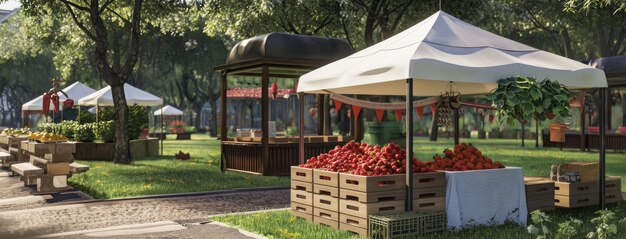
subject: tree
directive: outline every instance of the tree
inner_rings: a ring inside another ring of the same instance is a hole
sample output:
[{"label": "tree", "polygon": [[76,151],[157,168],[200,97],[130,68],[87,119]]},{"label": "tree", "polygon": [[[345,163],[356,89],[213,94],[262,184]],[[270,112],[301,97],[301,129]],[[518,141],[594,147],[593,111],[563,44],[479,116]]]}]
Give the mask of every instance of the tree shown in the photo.
[{"label": "tree", "polygon": [[584,11],[588,11],[593,8],[604,7],[610,6],[615,8],[614,12],[626,11],[626,0],[566,0],[566,9],[573,12]]},{"label": "tree", "polygon": [[[47,32],[47,36],[51,36],[53,42],[67,42],[68,38],[82,38],[93,47],[93,57],[98,75],[111,87],[113,96],[115,117],[115,126],[114,163],[130,163],[128,128],[128,116],[129,112],[123,87],[133,73],[139,56],[141,29],[144,23],[173,11],[176,6],[185,3],[178,1],[152,1],[145,3],[141,0],[127,1],[100,0],[80,1],[67,0],[55,1],[33,0],[22,0],[22,10],[30,17],[41,22],[49,22],[70,28],[79,29],[79,31],[69,32],[65,35],[57,36],[52,32]],[[65,19],[71,19],[72,24],[68,23]]]}]

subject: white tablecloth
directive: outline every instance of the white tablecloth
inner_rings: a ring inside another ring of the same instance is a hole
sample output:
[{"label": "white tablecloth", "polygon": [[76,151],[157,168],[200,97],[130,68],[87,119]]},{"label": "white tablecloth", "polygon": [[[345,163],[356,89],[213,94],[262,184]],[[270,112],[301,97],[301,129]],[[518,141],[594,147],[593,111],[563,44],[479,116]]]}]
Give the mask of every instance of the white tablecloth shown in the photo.
[{"label": "white tablecloth", "polygon": [[527,212],[525,192],[525,188],[522,169],[518,167],[508,167],[503,169],[482,170],[458,172],[446,172],[447,185],[446,206],[448,218],[448,228],[455,229],[478,225],[498,225],[502,224],[506,221],[511,221],[526,227],[527,219]]}]

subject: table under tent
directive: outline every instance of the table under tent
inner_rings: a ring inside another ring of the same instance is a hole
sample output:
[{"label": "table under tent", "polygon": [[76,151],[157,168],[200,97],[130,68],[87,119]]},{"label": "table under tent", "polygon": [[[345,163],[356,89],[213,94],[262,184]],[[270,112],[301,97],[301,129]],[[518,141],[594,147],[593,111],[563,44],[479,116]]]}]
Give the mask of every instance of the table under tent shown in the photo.
[{"label": "table under tent", "polygon": [[[167,130],[166,128],[171,121],[177,118],[180,120],[184,114],[184,112],[170,105],[167,105],[159,109],[154,112],[152,115],[159,119],[157,124],[155,118],[155,128],[157,125],[160,127],[158,132],[150,133],[150,136],[159,138],[161,141],[166,139]],[[184,128],[180,128],[180,132],[171,132],[177,134],[177,139],[183,139],[180,134],[184,133]],[[190,135],[187,133],[184,139],[190,139]]]},{"label": "table under tent", "polygon": [[[305,155],[313,156],[327,151],[341,144],[349,139],[341,136],[320,136],[325,133],[329,135],[333,133],[324,130],[329,122],[326,112],[330,109],[323,106],[328,104],[328,99],[312,97],[289,97],[288,92],[293,91],[297,88],[297,79],[303,74],[352,53],[352,49],[346,41],[332,38],[275,33],[271,33],[246,39],[236,44],[230,52],[225,65],[214,67],[221,72],[221,135],[221,154],[222,170],[230,170],[265,175],[289,175],[291,166],[298,164],[298,137],[290,136],[284,132],[296,129],[306,129],[306,142],[304,146]],[[297,108],[308,108],[311,114],[297,114]],[[303,124],[297,125],[299,121],[305,121],[307,127]],[[315,113],[316,105],[322,107]],[[243,104],[243,99],[247,97],[247,103]],[[244,115],[239,119],[234,115]],[[240,112],[231,104],[239,107]]]},{"label": "table under tent", "polygon": [[[446,97],[452,84],[456,92],[465,95],[486,94],[497,88],[498,80],[520,75],[557,81],[571,89],[597,88],[604,89],[608,86],[602,71],[567,58],[539,50],[480,29],[440,11],[421,22],[385,40],[342,59],[310,72],[300,77],[298,92],[302,98],[306,94],[353,95],[375,95],[406,96],[403,108],[397,108],[396,103],[376,103],[390,106],[389,110],[404,110],[406,132],[413,132],[413,112],[415,107],[426,106],[439,99]],[[447,183],[446,198],[446,208],[449,228],[483,225],[500,224],[510,220],[525,226],[527,215],[522,168],[508,167],[503,169],[462,172],[446,172]],[[413,211],[414,174],[406,173],[405,211]],[[605,179],[604,148],[602,143],[600,154],[600,193],[604,207]],[[406,133],[406,168],[412,168],[413,146],[413,133]],[[300,150],[299,160],[303,164],[307,156]],[[431,97],[416,101],[417,96]],[[300,136],[300,144],[305,144],[304,137]],[[604,136],[604,130],[600,130],[600,136]],[[495,173],[501,175],[494,178]]]},{"label": "table under tent", "polygon": [[[26,127],[33,127],[33,121],[37,121],[38,116],[43,115],[43,96],[38,96],[38,97],[22,105],[22,125]],[[72,84],[61,90],[66,93],[67,97],[63,94],[59,92],[58,95],[61,103],[68,99],[77,100],[95,92],[95,90],[87,86],[80,82],[76,82]],[[61,120],[66,119],[63,114],[65,110],[60,111],[61,115]],[[54,106],[50,105],[50,111],[53,112],[53,107]],[[75,119],[73,117],[69,119]]]},{"label": "table under tent", "polygon": [[[626,56],[614,56],[592,59],[589,63],[589,65],[597,68],[603,70],[607,78],[608,88],[604,102],[607,107],[606,109],[607,113],[604,121],[607,129],[606,138],[606,147],[613,150],[626,151],[626,62]],[[579,114],[578,131],[571,130],[565,133],[565,142],[561,143],[550,142],[547,132],[543,134],[543,147],[579,148],[583,151],[600,148],[599,125],[599,114],[596,113],[599,106],[599,90],[590,90],[579,96],[573,103],[573,106],[578,109]]]}]

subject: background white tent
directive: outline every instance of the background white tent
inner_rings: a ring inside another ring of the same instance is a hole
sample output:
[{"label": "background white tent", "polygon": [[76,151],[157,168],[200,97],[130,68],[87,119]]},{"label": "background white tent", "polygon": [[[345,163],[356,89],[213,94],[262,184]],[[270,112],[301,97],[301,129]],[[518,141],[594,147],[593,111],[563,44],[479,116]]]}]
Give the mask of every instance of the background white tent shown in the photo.
[{"label": "background white tent", "polygon": [[[139,89],[129,84],[125,84],[124,88],[126,99],[128,105],[133,105],[135,104],[143,106],[157,106],[163,104],[163,100],[155,95]],[[113,106],[113,102],[111,89],[110,85],[91,94],[79,99],[77,103],[79,105],[106,106]]]},{"label": "background white tent", "polygon": [[184,114],[183,111],[180,110],[172,106],[168,105],[166,105],[166,106],[154,112],[154,116],[160,116],[158,115],[169,116],[179,116]]},{"label": "background white tent", "polygon": [[[77,100],[95,92],[95,90],[79,82],[75,82],[62,90],[67,94],[70,99]],[[42,95],[22,105],[22,111],[38,111],[42,110],[43,104],[43,97]],[[62,102],[67,98],[61,93],[57,93],[60,97],[60,102]],[[49,109],[53,109],[52,103]]]},{"label": "background white tent", "polygon": [[298,92],[321,93],[385,95],[406,95],[406,78],[412,78],[415,82],[413,89],[414,95],[425,96],[439,95],[451,80],[462,94],[473,94],[486,93],[495,88],[499,79],[518,75],[531,76],[541,80],[547,78],[558,81],[564,85],[576,88],[607,87],[606,79],[602,71],[567,58],[533,48],[475,27],[444,12],[439,11],[416,25],[390,38],[347,57],[310,72],[300,77]]}]

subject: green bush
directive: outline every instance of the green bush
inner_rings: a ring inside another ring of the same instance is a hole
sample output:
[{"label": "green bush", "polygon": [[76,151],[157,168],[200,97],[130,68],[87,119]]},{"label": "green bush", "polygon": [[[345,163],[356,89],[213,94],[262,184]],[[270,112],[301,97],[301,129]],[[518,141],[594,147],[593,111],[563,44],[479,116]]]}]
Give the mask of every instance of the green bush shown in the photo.
[{"label": "green bush", "polygon": [[108,121],[103,121],[96,123],[93,124],[93,127],[94,139],[99,140],[105,142],[113,142],[114,138],[114,134],[115,126],[114,121],[110,120]]},{"label": "green bush", "polygon": [[197,128],[194,126],[185,126],[184,129],[185,129],[185,133],[195,133],[197,132]]},{"label": "green bush", "polygon": [[74,139],[74,135],[75,129],[78,125],[79,126],[78,122],[74,121],[64,121],[60,123],[59,122],[60,132],[60,133],[64,135],[68,138],[70,139]]},{"label": "green bush", "polygon": [[81,124],[91,123],[95,122],[95,115],[87,111],[89,110],[81,110],[80,113],[77,118],[77,121]]},{"label": "green bush", "polygon": [[94,123],[89,123],[87,124],[79,125],[75,128],[74,135],[74,139],[81,142],[92,142],[94,138],[94,134],[93,129]]},{"label": "green bush", "polygon": [[148,113],[143,106],[135,105],[131,105],[133,106],[129,106],[129,114],[128,131],[129,139],[131,140],[138,139],[143,129],[148,127],[149,119]]},{"label": "green bush", "polygon": [[102,107],[104,108],[100,108],[97,112],[98,116],[98,122],[105,121],[113,121],[115,120],[115,116],[114,109],[111,107]]}]

